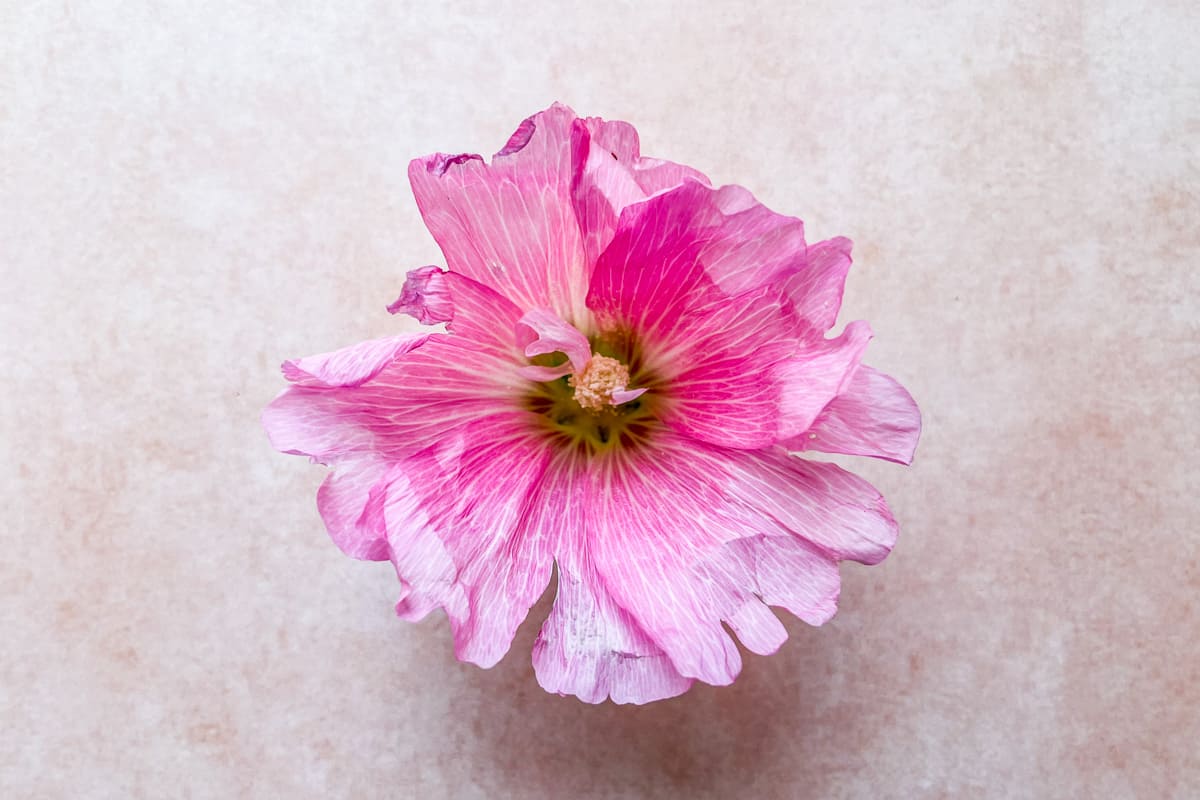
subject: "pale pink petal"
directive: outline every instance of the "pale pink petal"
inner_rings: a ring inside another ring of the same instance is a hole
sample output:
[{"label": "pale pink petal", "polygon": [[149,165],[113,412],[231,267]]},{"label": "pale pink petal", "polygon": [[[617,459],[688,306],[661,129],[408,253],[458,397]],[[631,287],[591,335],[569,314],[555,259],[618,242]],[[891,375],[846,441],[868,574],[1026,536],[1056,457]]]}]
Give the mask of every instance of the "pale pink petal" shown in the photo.
[{"label": "pale pink petal", "polygon": [[397,465],[397,479],[390,486],[384,508],[390,530],[397,532],[391,542],[397,573],[410,590],[398,609],[409,616],[435,605],[446,608],[454,634],[457,658],[490,668],[506,653],[517,628],[549,582],[556,543],[551,531],[527,525],[550,452],[543,440],[532,438],[523,413],[486,417],[454,431],[440,442]]},{"label": "pale pink petal", "polygon": [[852,262],[851,255],[852,242],[842,236],[810,245],[807,249],[807,265],[790,273],[784,279],[785,290],[794,304],[796,313],[802,318],[810,322],[817,331],[824,332],[833,327],[841,305],[846,277]]},{"label": "pale pink petal", "polygon": [[643,395],[648,390],[645,388],[631,389],[612,391],[611,396],[612,404],[616,406],[629,402]]},{"label": "pale pink petal", "polygon": [[757,290],[766,285],[781,289],[787,275],[804,269],[807,258],[803,223],[799,219],[775,213],[757,201],[750,192],[739,186],[725,186],[713,191],[712,200],[724,215],[721,237],[716,237],[705,247],[702,257],[708,275],[726,293],[735,294]]},{"label": "pale pink petal", "polygon": [[425,343],[428,334],[404,334],[367,341],[332,352],[284,362],[282,369],[284,376],[295,385],[313,387],[338,387],[357,386],[373,377],[397,358]]},{"label": "pale pink petal", "polygon": [[417,203],[430,231],[442,249],[450,270],[490,285],[522,308],[549,307],[570,321],[587,315],[581,303],[586,292],[587,268],[579,228],[571,203],[570,188],[573,171],[570,136],[574,113],[564,106],[556,105],[526,120],[489,165],[477,156],[448,156],[440,154],[413,161],[408,172]]},{"label": "pale pink petal", "polygon": [[838,338],[814,342],[807,352],[774,365],[774,374],[780,383],[782,394],[778,415],[775,421],[779,438],[787,440],[808,430],[821,411],[848,386],[859,367],[864,352],[873,335],[867,322],[856,321],[847,325],[842,335]]},{"label": "pale pink petal", "polygon": [[810,450],[851,455],[870,456],[907,464],[911,462],[921,431],[921,417],[919,409],[909,393],[893,378],[863,364],[842,392],[822,410],[809,430],[782,444],[788,449],[797,451]]},{"label": "pale pink petal", "polygon": [[837,560],[852,560],[867,564],[878,563],[886,557],[896,541],[898,528],[881,494],[867,482],[835,465],[788,455],[781,448],[757,452],[726,451],[725,490],[744,508],[753,510],[753,519],[769,519],[817,547],[819,551]]},{"label": "pale pink petal", "polygon": [[436,324],[448,321],[453,316],[454,306],[444,272],[437,266],[426,266],[409,272],[399,298],[387,307],[389,314],[406,313],[424,324]]},{"label": "pale pink petal", "polygon": [[590,552],[587,510],[578,498],[589,480],[584,466],[573,463],[568,452],[548,469],[527,525],[532,529],[550,531],[559,543],[557,563],[558,585],[555,603],[534,644],[533,663],[539,684],[548,691],[577,697],[591,704],[610,698],[617,703],[644,703],[680,694],[689,688],[693,681],[680,675],[667,655],[650,639],[628,612],[616,605],[595,571]]},{"label": "pale pink petal", "polygon": [[[836,614],[840,585],[839,571],[836,560],[800,536],[775,536],[752,537],[730,542],[717,558],[733,560],[743,564],[747,575],[746,586],[766,604],[782,607],[810,625],[821,625]],[[746,637],[734,628],[744,642]]]},{"label": "pale pink petal", "polygon": [[389,556],[386,528],[363,518],[371,493],[383,480],[389,469],[386,463],[371,459],[363,459],[339,465],[324,481],[317,494],[317,507],[335,544],[349,556],[367,560],[387,560]]},{"label": "pale pink petal", "polygon": [[351,386],[293,385],[264,410],[262,420],[273,446],[284,452],[304,454],[328,464],[346,457],[402,458],[438,441],[446,432],[486,415],[512,411],[528,383],[516,370],[527,361],[516,342],[516,326],[521,312],[507,300],[478,283],[447,272],[442,279],[455,306],[448,327],[452,334],[423,334],[423,344],[392,359],[368,379]]},{"label": "pale pink petal", "polygon": [[530,330],[534,338],[525,346],[524,353],[530,357],[560,352],[565,354],[576,371],[582,371],[587,365],[591,357],[591,347],[587,339],[574,327],[566,323],[555,313],[547,309],[533,309],[524,314],[518,324]]}]

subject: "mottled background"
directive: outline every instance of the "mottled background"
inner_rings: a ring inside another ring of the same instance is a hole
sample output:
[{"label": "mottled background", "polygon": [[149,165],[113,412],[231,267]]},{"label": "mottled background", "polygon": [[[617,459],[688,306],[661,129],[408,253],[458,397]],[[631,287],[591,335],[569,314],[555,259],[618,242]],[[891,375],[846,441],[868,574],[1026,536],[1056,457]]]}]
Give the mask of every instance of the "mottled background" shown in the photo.
[{"label": "mottled background", "polygon": [[[0,341],[4,527],[0,585],[0,795],[6,798],[659,797],[1200,797],[1200,647],[1197,634],[1200,363],[1200,8],[1194,3],[941,3],[900,11],[888,3],[603,3],[553,9],[525,2],[406,3],[0,3]],[[407,160],[434,150],[494,152],[522,117],[554,101],[639,125],[646,152],[693,164],[807,221],[813,239],[845,233],[858,243],[843,319],[869,318],[878,334],[868,360],[905,381],[924,409],[926,430],[913,468],[865,462],[860,469],[886,493],[903,528],[896,552],[879,568],[845,565],[841,614],[820,630],[789,620],[791,639],[774,658],[749,657],[740,681],[646,707],[588,706],[541,692],[530,669],[531,620],[502,664],[489,672],[455,662],[443,616],[412,626],[394,620],[391,567],[345,559],[328,540],[313,503],[324,469],[270,450],[257,414],[282,386],[278,362],[397,330],[387,313],[408,268],[442,260],[406,187]]]}]

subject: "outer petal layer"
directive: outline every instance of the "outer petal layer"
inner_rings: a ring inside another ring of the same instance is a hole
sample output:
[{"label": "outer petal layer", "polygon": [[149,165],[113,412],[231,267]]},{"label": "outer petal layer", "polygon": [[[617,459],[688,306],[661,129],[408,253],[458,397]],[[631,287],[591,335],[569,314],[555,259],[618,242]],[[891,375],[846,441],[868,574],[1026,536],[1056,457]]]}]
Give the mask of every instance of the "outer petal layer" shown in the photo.
[{"label": "outer petal layer", "polygon": [[872,456],[908,465],[911,461],[921,432],[921,417],[919,409],[909,393],[890,376],[864,365],[860,367],[844,390],[820,412],[809,431],[783,443],[786,448],[794,451],[811,450],[852,455]]},{"label": "outer petal layer", "polygon": [[428,227],[442,249],[451,270],[491,286],[523,309],[549,307],[570,321],[587,315],[580,303],[586,292],[587,268],[578,224],[569,195],[573,168],[570,138],[574,113],[558,104],[524,121],[489,165],[478,156],[438,154],[411,162],[409,176],[417,203]]}]

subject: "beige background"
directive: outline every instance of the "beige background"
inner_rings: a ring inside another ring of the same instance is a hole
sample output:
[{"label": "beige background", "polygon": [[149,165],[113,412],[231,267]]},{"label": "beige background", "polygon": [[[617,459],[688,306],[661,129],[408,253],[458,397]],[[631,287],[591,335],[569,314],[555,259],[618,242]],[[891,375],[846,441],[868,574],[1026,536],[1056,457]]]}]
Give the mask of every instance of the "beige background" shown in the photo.
[{"label": "beige background", "polygon": [[[0,589],[0,797],[460,797],[1200,797],[1200,648],[1197,644],[1200,320],[1200,9],[1193,3],[939,4],[903,11],[880,5],[595,3],[544,11],[539,3],[331,4],[323,10],[278,3],[0,4],[0,256],[3,268],[0,423],[6,470]],[[813,239],[845,233],[858,243],[843,319],[868,318],[877,332],[868,360],[905,381],[924,409],[926,431],[913,468],[863,462],[902,522],[900,545],[881,567],[845,566],[841,614],[821,630],[788,620],[792,638],[774,658],[750,657],[739,683],[642,708],[592,707],[541,692],[528,662],[536,623],[524,626],[509,657],[491,672],[456,663],[442,616],[411,626],[394,620],[391,567],[346,560],[327,539],[313,500],[324,469],[271,451],[256,418],[281,385],[277,363],[398,329],[386,312],[408,268],[442,260],[420,221],[403,172],[409,159],[435,150],[494,152],[521,118],[553,101],[639,125],[645,149],[749,187],[773,208],[805,217]]]}]

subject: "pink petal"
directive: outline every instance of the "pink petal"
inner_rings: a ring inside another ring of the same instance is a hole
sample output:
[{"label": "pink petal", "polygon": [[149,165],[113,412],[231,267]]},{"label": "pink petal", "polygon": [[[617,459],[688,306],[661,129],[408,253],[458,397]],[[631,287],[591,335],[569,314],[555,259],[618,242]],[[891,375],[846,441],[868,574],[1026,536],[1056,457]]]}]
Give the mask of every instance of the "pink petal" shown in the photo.
[{"label": "pink petal", "polygon": [[798,344],[789,336],[790,326],[781,298],[768,290],[731,298],[713,308],[684,316],[670,336],[676,348],[657,352],[651,347],[648,362],[658,364],[657,370],[668,384],[670,401],[665,407],[661,418],[677,430],[705,442],[728,447],[754,449],[770,445],[777,439],[782,387],[771,367],[795,353]]},{"label": "pink petal", "polygon": [[397,358],[424,344],[428,338],[428,334],[415,333],[393,336],[363,342],[332,352],[284,362],[282,369],[284,376],[295,385],[313,387],[345,387],[356,386],[368,381]]},{"label": "pink petal", "polygon": [[811,245],[807,249],[807,263],[805,267],[790,273],[785,280],[787,294],[792,299],[797,314],[811,323],[817,331],[824,332],[833,327],[841,305],[845,282],[852,261],[851,256],[852,241],[843,237],[837,237]]},{"label": "pink petal", "polygon": [[387,465],[379,461],[364,459],[338,466],[324,481],[317,494],[317,506],[332,539],[343,552],[355,558],[370,560],[387,560],[389,556],[386,528],[371,524],[362,516],[372,492],[389,471]]},{"label": "pink petal", "polygon": [[591,357],[591,347],[587,339],[574,327],[563,321],[557,314],[547,309],[533,309],[521,317],[518,324],[529,329],[535,337],[525,346],[524,354],[531,357],[559,352],[565,353],[575,371],[582,371],[587,365]]},{"label": "pink petal", "polygon": [[458,658],[490,668],[507,652],[516,629],[549,583],[556,540],[550,532],[527,524],[550,453],[542,441],[532,438],[524,414],[514,412],[480,419],[398,465],[384,506],[397,573],[410,590],[397,609],[404,614],[422,613],[434,605],[444,607],[451,621]]},{"label": "pink petal", "polygon": [[631,328],[643,343],[665,345],[672,343],[672,333],[682,315],[687,312],[697,313],[717,308],[727,296],[718,290],[705,272],[699,255],[719,231],[723,218],[712,197],[712,190],[698,183],[692,182],[623,209],[614,237],[599,259],[592,275],[587,304],[596,316],[602,330],[623,327]]},{"label": "pink petal", "polygon": [[426,266],[409,272],[400,297],[386,308],[390,314],[405,313],[413,317],[423,324],[436,324],[448,321],[453,315],[453,306],[444,272],[436,266]]},{"label": "pink petal", "polygon": [[[810,625],[820,625],[832,618],[836,612],[840,588],[840,580],[837,561],[814,545],[797,536],[776,536],[751,537],[729,543],[719,557],[740,561],[746,572],[748,589],[768,604],[782,607]],[[743,641],[747,638],[735,629]]]},{"label": "pink petal", "polygon": [[506,146],[487,164],[477,156],[449,156],[438,154],[411,162],[409,176],[417,203],[430,231],[442,249],[451,270],[491,286],[522,308],[549,307],[568,320],[587,317],[581,302],[586,292],[587,270],[579,228],[569,195],[573,171],[570,135],[574,112],[557,104],[523,122]]},{"label": "pink petal", "polygon": [[774,374],[780,383],[782,394],[778,417],[775,421],[780,439],[788,439],[808,430],[819,413],[839,394],[844,391],[858,369],[864,352],[873,335],[867,322],[857,321],[847,325],[842,335],[835,339],[822,340],[812,343],[808,352],[774,365]]},{"label": "pink petal", "polygon": [[527,361],[517,345],[515,333],[520,310],[493,291],[457,274],[446,273],[443,279],[455,306],[448,327],[452,334],[422,334],[423,344],[394,358],[365,381],[349,386],[318,386],[307,383],[291,387],[265,408],[262,419],[272,444],[280,451],[308,455],[327,464],[347,457],[401,459],[440,440],[449,431],[490,414],[512,412],[527,384],[516,370]]},{"label": "pink petal", "polygon": [[858,369],[845,389],[821,411],[808,431],[782,444],[789,450],[816,450],[825,452],[876,457],[904,464],[911,462],[921,431],[921,417],[919,409],[909,393],[894,378],[864,365]]},{"label": "pink petal", "polygon": [[753,510],[755,518],[772,520],[794,535],[816,546],[818,551],[838,560],[852,560],[872,565],[883,560],[894,545],[899,530],[881,494],[867,482],[833,464],[813,461],[788,455],[781,449],[756,452],[726,451],[729,455],[726,491],[744,507]]},{"label": "pink petal", "polygon": [[588,263],[593,264],[612,239],[621,209],[652,195],[677,187],[686,180],[697,181],[707,185],[709,179],[697,170],[670,162],[641,157],[637,131],[628,123],[589,118],[574,121],[572,132],[572,144],[575,173],[572,185],[572,198],[581,229]]},{"label": "pink petal", "polygon": [[554,531],[559,543],[557,598],[533,648],[533,665],[540,685],[549,692],[577,696],[585,702],[598,703],[610,697],[616,703],[644,703],[680,694],[688,689],[693,681],[680,675],[670,660],[628,613],[615,604],[596,572],[590,553],[585,509],[577,497],[588,481],[583,469],[570,463],[569,456],[563,456],[548,470],[529,521],[530,528]]}]

